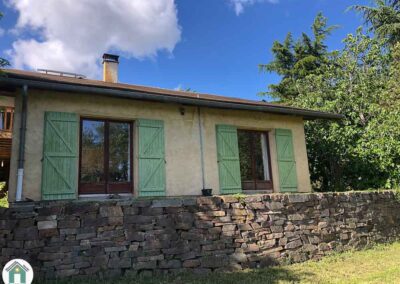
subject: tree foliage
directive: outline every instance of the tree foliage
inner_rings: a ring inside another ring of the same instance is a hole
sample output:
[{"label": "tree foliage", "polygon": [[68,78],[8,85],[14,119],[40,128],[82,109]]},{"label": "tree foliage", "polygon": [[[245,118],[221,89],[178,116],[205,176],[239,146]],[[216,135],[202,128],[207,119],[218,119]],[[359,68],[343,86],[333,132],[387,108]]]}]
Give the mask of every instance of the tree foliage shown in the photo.
[{"label": "tree foliage", "polygon": [[276,41],[273,43],[272,52],[274,56],[274,60],[267,64],[258,65],[260,69],[267,72],[274,72],[280,75],[282,78],[279,84],[269,86],[270,90],[268,94],[283,101],[295,98],[299,93],[295,85],[296,80],[303,78],[318,71],[320,66],[325,62],[328,55],[327,48],[325,41],[326,38],[336,26],[327,26],[327,19],[320,12],[316,17],[312,26],[312,38],[304,32],[298,40],[294,41],[290,31],[283,42]]},{"label": "tree foliage", "polygon": [[342,51],[333,53],[317,74],[312,74],[296,82],[300,95],[290,103],[296,106],[344,114],[346,118],[338,123],[334,123],[326,121],[308,121],[305,126],[310,162],[312,179],[315,187],[324,190],[340,190],[373,188],[398,186],[400,178],[400,122],[398,118],[400,114],[399,94],[390,90],[389,85],[393,89],[397,89],[398,79],[392,76],[398,72],[399,63],[390,65],[393,56],[386,50],[381,47],[385,44],[382,40],[366,36],[360,28],[355,35],[350,35],[344,40],[345,46]]},{"label": "tree foliage", "polygon": [[[270,93],[288,105],[343,114],[345,118],[337,123],[324,120],[308,121],[305,126],[311,177],[315,189],[323,191],[399,187],[400,179],[400,44],[395,42],[400,38],[396,28],[396,21],[400,8],[400,1],[383,2],[378,0],[378,5],[370,10],[362,6],[352,8],[365,12],[366,18],[375,32],[371,35],[360,28],[353,34],[348,35],[343,41],[345,47],[341,50],[330,52],[324,42],[333,27],[327,27],[327,20],[319,13],[313,25],[313,39],[304,36],[294,44],[290,34],[283,43],[275,42],[272,48],[274,59],[268,64],[261,66],[264,70],[277,73],[282,76],[281,83],[270,86]],[[383,14],[390,14],[393,10],[397,14],[390,20],[384,20]],[[388,29],[389,23],[394,24]]]},{"label": "tree foliage", "polygon": [[372,31],[380,38],[386,38],[389,44],[393,45],[400,41],[400,0],[375,0],[375,6],[355,5],[351,7],[353,9],[363,14],[366,24],[370,25]]}]

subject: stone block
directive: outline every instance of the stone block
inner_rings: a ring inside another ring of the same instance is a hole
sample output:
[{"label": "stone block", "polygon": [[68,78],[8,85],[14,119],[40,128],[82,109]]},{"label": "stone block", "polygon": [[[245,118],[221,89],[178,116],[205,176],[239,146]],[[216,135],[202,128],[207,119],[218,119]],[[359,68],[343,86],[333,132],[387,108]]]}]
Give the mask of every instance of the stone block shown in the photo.
[{"label": "stone block", "polygon": [[316,245],[308,244],[304,244],[302,248],[302,249],[304,252],[308,252],[310,253],[314,252],[318,249]]},{"label": "stone block", "polygon": [[163,254],[159,254],[157,255],[141,256],[137,258],[137,261],[140,262],[148,262],[160,260],[164,260],[164,256]]},{"label": "stone block", "polygon": [[157,266],[157,261],[155,260],[151,261],[141,261],[134,263],[133,264],[133,268],[136,270],[153,269],[155,269]]},{"label": "stone block", "polygon": [[297,239],[299,240],[296,240],[289,242],[285,245],[285,249],[294,249],[299,247],[303,245],[302,244],[301,240]]},{"label": "stone block", "polygon": [[158,267],[164,269],[174,269],[181,268],[182,266],[182,264],[180,260],[172,259],[174,260],[161,260],[159,263]]},{"label": "stone block", "polygon": [[214,226],[212,221],[203,221],[201,220],[197,221],[196,219],[195,223],[195,227],[201,229],[208,228],[212,228]]},{"label": "stone block", "polygon": [[288,199],[289,203],[304,203],[310,201],[311,195],[309,194],[303,194],[300,193],[296,194],[290,194],[288,195]]},{"label": "stone block", "polygon": [[23,240],[21,241],[28,240],[37,240],[39,236],[37,227],[35,226],[36,227],[17,228],[14,231],[14,240]]},{"label": "stone block", "polygon": [[157,200],[153,200],[152,205],[151,207],[155,208],[162,207],[181,207],[183,203],[182,200],[183,199],[161,199]]},{"label": "stone block", "polygon": [[226,215],[226,212],[224,211],[208,211],[206,214],[211,217],[222,217]]},{"label": "stone block", "polygon": [[222,226],[222,230],[223,232],[232,231],[236,230],[236,224],[227,224]]},{"label": "stone block", "polygon": [[99,212],[101,217],[122,217],[123,215],[123,214],[121,206],[102,206],[101,208],[100,206]]},{"label": "stone block", "polygon": [[247,215],[247,211],[244,209],[231,209],[231,215],[234,216],[245,216]]},{"label": "stone block", "polygon": [[124,216],[124,224],[150,224],[156,219],[152,216],[133,215],[126,215],[128,216]]},{"label": "stone block", "polygon": [[113,252],[117,252],[126,251],[127,249],[127,247],[125,246],[116,246],[114,247],[108,247],[104,248],[104,251],[107,253]]},{"label": "stone block", "polygon": [[56,270],[55,273],[56,278],[62,278],[74,276],[79,274],[79,269],[64,269],[60,270]]},{"label": "stone block", "polygon": [[62,220],[58,221],[58,228],[60,229],[75,228],[79,228],[80,226],[80,220]]},{"label": "stone block", "polygon": [[187,212],[183,212],[181,213],[175,214],[173,217],[174,225],[175,229],[189,230],[190,229],[193,227],[194,217],[191,213]]},{"label": "stone block", "polygon": [[236,253],[229,255],[229,260],[233,260],[232,261],[240,263],[244,263],[248,261],[247,255],[243,253]]},{"label": "stone block", "polygon": [[270,229],[272,233],[281,233],[285,230],[283,230],[283,226],[278,226],[272,225],[274,226],[270,226]]},{"label": "stone block", "polygon": [[227,265],[228,261],[228,257],[225,255],[217,255],[215,256],[209,256],[203,257],[200,259],[201,267],[204,268],[218,268]]},{"label": "stone block", "polygon": [[126,239],[129,241],[136,241],[140,242],[144,241],[145,237],[145,233],[143,232],[139,232],[135,230],[129,229],[131,230],[126,230],[125,233]]},{"label": "stone block", "polygon": [[139,207],[123,207],[123,211],[124,215],[135,215],[139,214]]},{"label": "stone block", "polygon": [[214,197],[197,197],[197,204],[200,205],[218,205],[222,203],[222,201],[221,197],[216,197],[216,196]]},{"label": "stone block", "polygon": [[196,259],[189,259],[184,261],[183,260],[182,266],[185,268],[192,268],[199,267],[200,265],[200,260]]},{"label": "stone block", "polygon": [[81,233],[76,235],[76,240],[91,239],[96,237],[96,233]]},{"label": "stone block", "polygon": [[237,224],[239,230],[242,231],[247,231],[254,230],[254,228],[250,225],[252,224],[243,223],[245,224]]},{"label": "stone block", "polygon": [[54,228],[55,229],[47,229],[39,230],[39,237],[42,238],[56,237],[59,236],[59,232],[58,229]]},{"label": "stone block", "polygon": [[242,248],[244,252],[256,252],[260,251],[260,247],[256,244],[243,244]]},{"label": "stone block", "polygon": [[116,258],[111,258],[108,263],[108,267],[111,268],[129,268],[132,266],[131,259],[129,258],[123,258],[120,257]]},{"label": "stone block", "polygon": [[44,241],[45,240],[28,240],[24,242],[24,248],[29,250],[31,249],[40,248],[45,246]]},{"label": "stone block", "polygon": [[271,203],[267,203],[267,206],[270,210],[275,211],[283,209],[284,206],[283,203],[279,202],[269,202]]},{"label": "stone block", "polygon": [[65,254],[63,253],[52,253],[40,252],[37,257],[38,260],[47,261],[55,260],[64,258],[65,256]]},{"label": "stone block", "polygon": [[267,207],[266,206],[264,203],[260,202],[253,202],[246,205],[246,207],[250,209],[259,210],[263,210]]},{"label": "stone block", "polygon": [[295,214],[288,215],[288,220],[291,221],[301,221],[305,219],[305,216],[306,215],[297,213]]},{"label": "stone block", "polygon": [[87,262],[78,262],[74,264],[74,268],[78,269],[87,268],[91,266],[90,262],[86,261]]}]

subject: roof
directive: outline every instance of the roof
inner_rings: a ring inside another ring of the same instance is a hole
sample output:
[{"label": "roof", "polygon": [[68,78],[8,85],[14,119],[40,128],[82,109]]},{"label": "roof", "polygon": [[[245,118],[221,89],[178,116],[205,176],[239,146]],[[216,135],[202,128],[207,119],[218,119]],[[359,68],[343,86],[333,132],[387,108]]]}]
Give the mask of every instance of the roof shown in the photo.
[{"label": "roof", "polygon": [[22,268],[24,271],[28,271],[29,269],[25,266],[20,264],[19,262],[15,261],[7,268],[6,269],[7,272],[11,271],[14,267],[18,266]]},{"label": "roof", "polygon": [[320,118],[329,119],[340,119],[344,116],[337,114],[291,107],[276,103],[270,103],[215,95],[173,90],[120,83],[113,83],[96,80],[70,77],[46,74],[37,72],[12,69],[3,69],[7,76],[0,77],[0,83],[3,85],[27,85],[34,88],[51,89],[80,92],[89,92],[118,97],[146,100],[181,103],[189,105],[195,105],[222,108],[251,110],[301,116],[307,119],[316,119]]}]

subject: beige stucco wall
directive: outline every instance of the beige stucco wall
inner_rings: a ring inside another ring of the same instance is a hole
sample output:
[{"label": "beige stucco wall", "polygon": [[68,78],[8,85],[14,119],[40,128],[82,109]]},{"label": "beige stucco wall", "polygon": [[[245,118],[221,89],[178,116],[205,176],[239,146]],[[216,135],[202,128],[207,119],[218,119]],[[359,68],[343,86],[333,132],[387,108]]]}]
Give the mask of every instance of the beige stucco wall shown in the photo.
[{"label": "beige stucco wall", "polygon": [[[202,187],[199,135],[197,108],[184,106],[185,114],[181,115],[180,111],[181,105],[137,101],[82,94],[43,92],[45,91],[29,91],[25,156],[24,197],[39,201],[41,197],[42,151],[43,143],[44,111],[74,112],[86,117],[98,117],[114,119],[125,119],[133,121],[138,118],[156,119],[163,120],[165,124],[166,187],[168,196],[191,195],[199,195]],[[274,191],[279,191],[278,174],[276,159],[276,150],[273,129],[278,128],[290,128],[293,132],[299,189],[300,193],[311,191],[302,118],[254,112],[201,108],[203,128],[205,176],[206,188],[212,188],[214,193],[219,193],[219,185],[215,129],[216,124],[228,124],[247,129],[270,130],[270,146]],[[10,182],[10,191],[9,198],[12,202],[15,198],[16,178],[17,167],[19,127],[14,127]],[[17,94],[15,125],[19,126],[20,120],[21,97]],[[137,155],[134,155],[134,194],[137,194]]]},{"label": "beige stucco wall", "polygon": [[6,96],[1,95],[1,92],[0,95],[0,106],[10,107],[14,107],[15,101],[14,103],[15,98],[14,97]]}]

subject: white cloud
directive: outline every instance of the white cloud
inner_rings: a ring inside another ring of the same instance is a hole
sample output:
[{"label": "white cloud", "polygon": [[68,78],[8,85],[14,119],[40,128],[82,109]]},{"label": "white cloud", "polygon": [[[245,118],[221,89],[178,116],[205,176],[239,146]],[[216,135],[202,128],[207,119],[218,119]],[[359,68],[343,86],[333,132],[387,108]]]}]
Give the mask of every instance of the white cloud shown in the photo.
[{"label": "white cloud", "polygon": [[253,5],[257,3],[267,2],[268,3],[272,3],[274,4],[279,2],[279,0],[229,0],[235,11],[236,15],[240,15],[244,10],[245,6],[248,6]]},{"label": "white cloud", "polygon": [[8,5],[20,12],[15,29],[20,36],[13,44],[9,53],[13,67],[30,69],[45,68],[81,73],[92,77],[100,75],[100,57],[105,52],[115,52],[127,57],[144,58],[148,57],[152,58],[156,57],[159,51],[164,50],[171,53],[181,37],[181,29],[178,23],[176,6],[173,0],[153,0],[149,1],[137,0],[81,0],[77,1],[65,0],[43,0],[39,2],[35,0],[8,0]]}]

